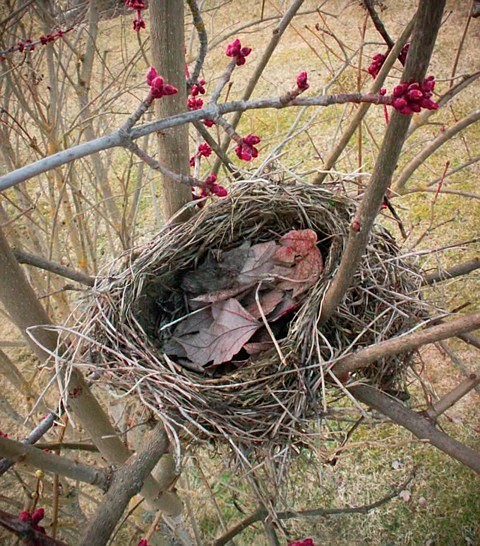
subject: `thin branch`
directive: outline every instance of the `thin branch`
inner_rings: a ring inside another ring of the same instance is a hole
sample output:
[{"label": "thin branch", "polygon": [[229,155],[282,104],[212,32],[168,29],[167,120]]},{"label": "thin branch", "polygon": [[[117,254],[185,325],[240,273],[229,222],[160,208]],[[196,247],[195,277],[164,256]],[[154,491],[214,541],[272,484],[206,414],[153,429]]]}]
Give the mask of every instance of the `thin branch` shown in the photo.
[{"label": "thin branch", "polygon": [[420,153],[407,164],[399,175],[393,186],[392,190],[397,193],[402,193],[407,182],[417,168],[425,162],[428,157],[429,157],[454,136],[461,131],[480,120],[480,110],[471,113],[438,135],[428,146],[424,147]]},{"label": "thin branch", "polygon": [[415,350],[424,345],[466,333],[480,327],[480,311],[454,320],[450,322],[433,326],[422,331],[403,335],[388,340],[365,348],[350,356],[343,357],[334,364],[333,368],[333,372],[338,376],[363,368],[381,358],[390,356]]},{"label": "thin branch", "polygon": [[14,255],[19,263],[30,265],[53,273],[60,276],[67,278],[88,286],[93,287],[95,282],[95,278],[88,275],[57,263],[29,253],[19,249],[12,249]]},{"label": "thin branch", "polygon": [[425,284],[429,285],[444,281],[456,277],[468,274],[471,272],[480,268],[480,256],[470,261],[465,263],[455,265],[447,269],[439,270],[433,273],[431,273],[425,276]]},{"label": "thin branch", "polygon": [[349,388],[350,391],[357,399],[387,416],[394,422],[409,430],[420,439],[427,440],[433,445],[453,458],[472,469],[480,475],[480,454],[435,428],[431,421],[409,409],[399,401],[387,395],[368,385],[357,385]]},{"label": "thin branch", "polygon": [[389,35],[384,25],[375,9],[373,0],[363,0],[364,5],[368,11],[374,25],[377,30],[384,40],[390,50],[394,45],[393,41]]},{"label": "thin branch", "polygon": [[[30,433],[22,442],[22,443],[26,445],[30,445],[34,444],[41,438],[54,426],[55,422],[58,418],[58,414],[54,412],[50,412]],[[10,468],[16,463],[8,459],[0,459],[0,477]]]},{"label": "thin branch", "polygon": [[[343,508],[318,508],[309,510],[280,512],[275,514],[276,518],[280,520],[285,520],[297,518],[326,517],[338,515],[355,514],[366,514],[375,509],[385,504],[396,497],[401,491],[407,487],[413,476],[410,476],[405,482],[393,490],[386,496],[372,503],[363,506]],[[263,508],[259,508],[249,516],[236,525],[226,533],[214,541],[212,546],[223,546],[229,542],[236,536],[255,523],[263,520],[270,515],[267,509]]]},{"label": "thin branch", "polygon": [[451,391],[433,404],[432,407],[425,412],[434,421],[442,414],[449,409],[476,387],[480,384],[480,369],[470,373],[466,379]]},{"label": "thin branch", "polygon": [[127,147],[129,139],[135,140],[148,134],[159,132],[188,123],[192,123],[206,118],[213,119],[220,115],[238,111],[244,112],[249,110],[264,109],[279,109],[291,107],[318,106],[329,106],[334,104],[357,103],[383,104],[390,105],[393,101],[392,97],[369,93],[365,94],[357,93],[349,94],[319,95],[315,97],[298,97],[287,104],[280,98],[270,98],[247,101],[233,101],[217,105],[209,103],[204,109],[186,112],[135,127],[129,131],[118,129],[111,134],[67,149],[51,155],[20,168],[0,177],[0,191],[3,191],[33,177],[71,162],[98,152],[116,147]]},{"label": "thin branch", "polygon": [[[348,144],[350,140],[370,108],[370,104],[365,103],[360,106],[351,120],[334,149],[326,159],[323,170],[317,175],[313,181],[314,184],[321,184],[325,179]],[[404,30],[394,46],[388,55],[380,71],[369,90],[370,93],[376,93],[381,89],[391,69],[412,31],[414,26],[415,16],[414,16]]]},{"label": "thin branch", "polygon": [[[395,111],[387,128],[385,136],[371,179],[351,225],[347,243],[338,269],[332,282],[325,293],[321,315],[321,323],[325,323],[335,311],[351,284],[356,270],[361,261],[369,238],[369,234],[389,186],[401,152],[406,136],[411,117]],[[425,0],[419,4],[418,14],[415,19],[414,35],[407,59],[406,67],[402,77],[402,81],[423,81],[436,39],[444,8],[445,0]]]},{"label": "thin branch", "polygon": [[[253,92],[281,38],[286,29],[302,5],[305,0],[294,0],[280,21],[278,25],[272,32],[272,36],[263,54],[247,84],[243,93],[242,100],[246,101],[250,98]],[[237,111],[231,121],[232,128],[236,129],[242,115],[242,111]],[[224,152],[228,149],[229,139],[226,137],[221,144],[221,147]],[[213,167],[213,172],[217,173],[220,166],[220,159],[217,159]]]},{"label": "thin branch", "polygon": [[122,467],[116,471],[109,489],[98,509],[89,522],[78,544],[80,546],[103,546],[108,540],[132,497],[140,492],[144,482],[157,463],[158,459],[167,452],[168,444],[167,438],[162,425],[158,424],[147,440],[144,450],[130,457]]},{"label": "thin branch", "polygon": [[200,44],[199,52],[195,64],[191,77],[187,82],[187,88],[197,82],[201,70],[205,59],[208,48],[208,39],[205,27],[197,2],[194,0],[187,0],[187,3],[191,12],[194,26],[197,31]]},{"label": "thin branch", "polygon": [[49,453],[35,447],[28,445],[6,438],[0,437],[0,454],[4,457],[15,462],[20,462],[48,472],[59,474],[66,477],[93,485],[106,491],[108,489],[111,473],[110,469],[100,469],[93,466],[82,464],[64,457]]}]

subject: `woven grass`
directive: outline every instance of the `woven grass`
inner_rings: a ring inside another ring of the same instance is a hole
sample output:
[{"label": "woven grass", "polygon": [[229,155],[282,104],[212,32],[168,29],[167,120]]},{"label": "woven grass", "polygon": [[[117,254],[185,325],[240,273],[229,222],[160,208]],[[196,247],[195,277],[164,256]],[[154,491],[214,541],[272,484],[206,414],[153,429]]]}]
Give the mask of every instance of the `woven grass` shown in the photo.
[{"label": "woven grass", "polygon": [[[378,225],[373,232],[363,261],[341,306],[327,324],[318,329],[318,320],[324,293],[336,271],[346,242],[353,209],[352,201],[321,188],[297,183],[278,184],[267,180],[238,182],[230,195],[207,206],[184,224],[166,227],[155,239],[113,263],[108,275],[98,281],[84,310],[69,334],[70,349],[64,359],[80,366],[93,368],[102,382],[117,393],[131,393],[155,412],[175,439],[226,443],[259,453],[305,443],[311,420],[328,411],[332,392],[340,393],[330,369],[337,359],[359,349],[411,330],[425,313],[419,294],[422,277],[412,265],[398,257],[398,250],[390,234]],[[163,353],[162,344],[168,338],[169,328],[164,329],[164,339],[158,336],[159,328],[185,315],[185,299],[180,287],[181,276],[187,271],[194,270],[208,251],[232,248],[246,240],[256,243],[271,240],[290,230],[312,228],[317,234],[326,269],[288,324],[288,335],[277,340],[278,346],[234,371],[213,377],[186,369]],[[402,382],[410,354],[378,361],[351,379],[365,378],[385,391]]]}]

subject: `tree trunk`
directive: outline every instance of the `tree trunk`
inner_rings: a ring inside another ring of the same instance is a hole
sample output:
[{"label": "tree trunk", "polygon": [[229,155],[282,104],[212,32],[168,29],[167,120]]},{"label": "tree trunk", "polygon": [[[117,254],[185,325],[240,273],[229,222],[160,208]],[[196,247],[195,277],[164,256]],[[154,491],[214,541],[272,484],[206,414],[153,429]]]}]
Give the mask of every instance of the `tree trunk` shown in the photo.
[{"label": "tree trunk", "polygon": [[[187,93],[185,73],[185,39],[183,11],[183,3],[176,0],[162,0],[162,2],[150,2],[150,19],[152,38],[152,65],[163,78],[178,89],[178,94],[155,100],[155,115],[159,118],[164,118],[186,111]],[[188,128],[184,125],[159,133],[158,138],[159,162],[178,174],[189,175]],[[193,198],[190,187],[182,185],[162,175],[162,197],[164,221],[168,219]]]},{"label": "tree trunk", "polygon": [[[179,93],[155,101],[155,113],[158,118],[165,118],[185,111],[187,102],[185,69],[184,10],[183,2],[176,0],[163,0],[150,3],[150,13],[152,44],[152,64],[165,81],[177,87]],[[187,126],[183,125],[160,133],[158,137],[159,147],[159,160],[164,166],[177,173],[184,175],[189,175],[189,157],[188,134]],[[164,219],[167,220],[185,204],[191,200],[191,188],[180,184],[162,175],[162,198]]]}]

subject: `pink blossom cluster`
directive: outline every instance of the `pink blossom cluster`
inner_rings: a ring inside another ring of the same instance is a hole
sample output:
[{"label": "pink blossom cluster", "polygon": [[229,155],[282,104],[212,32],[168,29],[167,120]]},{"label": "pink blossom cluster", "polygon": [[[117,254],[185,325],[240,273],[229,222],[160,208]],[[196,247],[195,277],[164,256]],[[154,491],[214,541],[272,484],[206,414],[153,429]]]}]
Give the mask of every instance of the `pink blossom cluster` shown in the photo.
[{"label": "pink blossom cluster", "polygon": [[386,57],[386,55],[379,53],[375,55],[374,54],[372,61],[372,62],[368,68],[367,67],[367,72],[374,78],[376,78],[379,72],[385,61]]},{"label": "pink blossom cluster", "polygon": [[207,157],[211,156],[212,150],[208,143],[202,143],[198,146],[197,151],[197,153],[192,156],[189,161],[191,167],[195,165],[195,161],[197,157]]},{"label": "pink blossom cluster", "polygon": [[164,82],[164,79],[160,76],[158,74],[155,68],[151,67],[147,72],[146,77],[146,83],[150,86],[152,97],[155,99],[165,96],[177,94],[178,90],[175,86]]},{"label": "pink blossom cluster", "polygon": [[131,8],[136,10],[136,17],[133,21],[133,30],[138,32],[142,29],[146,29],[146,25],[142,15],[142,11],[146,9],[146,6],[143,0],[124,0],[127,7]]},{"label": "pink blossom cluster", "polygon": [[242,47],[239,39],[237,37],[231,44],[227,45],[226,50],[226,56],[234,58],[237,66],[240,66],[246,63],[246,58],[251,52],[253,48],[246,47]]},{"label": "pink blossom cluster", "polygon": [[[379,53],[373,56],[371,65],[367,68],[367,72],[374,78],[376,78],[386,59],[386,54]],[[403,47],[398,57],[399,60],[404,66],[405,64],[409,49],[409,45],[407,42]]]},{"label": "pink blossom cluster", "polygon": [[195,110],[200,110],[203,106],[204,103],[202,99],[198,97],[192,96],[194,97],[189,97],[187,100],[187,105],[188,109],[192,111]]},{"label": "pink blossom cluster", "polygon": [[290,542],[288,546],[315,546],[313,539],[309,538],[299,541],[296,541],[291,543]]},{"label": "pink blossom cluster", "polygon": [[7,433],[3,433],[0,429],[0,437],[8,438],[8,434]]},{"label": "pink blossom cluster", "polygon": [[225,187],[221,186],[222,185],[217,184],[217,175],[213,173],[205,177],[204,183],[207,188],[202,188],[201,197],[207,196],[211,194],[215,195],[219,197],[224,197],[228,195],[228,192]]},{"label": "pink blossom cluster", "polygon": [[423,83],[415,82],[405,82],[401,83],[394,88],[393,93],[394,98],[393,103],[394,108],[401,113],[407,115],[421,111],[421,109],[434,110],[438,109],[438,104],[431,99],[435,85],[435,76],[429,76]]},{"label": "pink blossom cluster", "polygon": [[239,144],[236,146],[235,151],[239,159],[249,162],[254,158],[258,157],[258,149],[254,146],[261,142],[261,138],[253,134],[249,134],[241,140]]},{"label": "pink blossom cluster", "polygon": [[137,546],[149,546],[149,544],[147,539],[142,539],[138,542]]},{"label": "pink blossom cluster", "polygon": [[206,80],[202,79],[192,85],[190,93],[192,97],[196,97],[196,96],[205,94],[205,88]]},{"label": "pink blossom cluster", "polygon": [[22,511],[19,516],[19,520],[23,522],[31,524],[32,528],[37,531],[41,533],[46,535],[46,531],[44,527],[39,525],[39,522],[45,517],[45,513],[43,508],[38,508],[32,512],[26,511]]},{"label": "pink blossom cluster", "polygon": [[[41,36],[38,40],[34,41],[27,39],[23,41],[18,42],[17,44],[2,52],[4,54],[12,53],[16,51],[21,53],[26,52],[30,52],[34,51],[37,45],[46,45],[65,35],[67,33],[71,31],[75,27],[71,27],[65,30],[59,30],[51,34],[46,34]],[[0,61],[3,61],[5,57],[2,55],[0,55]]]},{"label": "pink blossom cluster", "polygon": [[[200,190],[200,194],[196,194],[194,188],[192,191],[193,199],[201,199],[207,197],[211,195],[215,195],[219,197],[224,197],[228,195],[226,188],[218,184],[217,183],[217,175],[213,173],[206,177],[203,183],[204,185]],[[200,208],[204,203],[199,203]]]}]

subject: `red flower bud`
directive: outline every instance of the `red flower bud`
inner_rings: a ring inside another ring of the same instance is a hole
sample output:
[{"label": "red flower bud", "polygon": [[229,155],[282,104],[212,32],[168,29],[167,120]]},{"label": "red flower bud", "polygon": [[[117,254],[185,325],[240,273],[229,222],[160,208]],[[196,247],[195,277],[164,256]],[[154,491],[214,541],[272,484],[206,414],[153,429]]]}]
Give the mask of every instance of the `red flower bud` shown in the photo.
[{"label": "red flower bud", "polygon": [[308,76],[307,72],[301,72],[297,77],[296,83],[299,90],[303,91],[309,88],[309,85],[307,80]]},{"label": "red flower bud", "polygon": [[178,89],[174,86],[168,83],[163,85],[163,94],[167,96],[176,94],[177,92],[178,94]]}]

